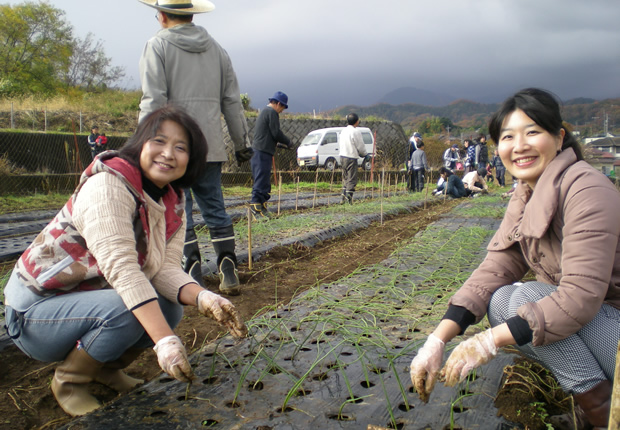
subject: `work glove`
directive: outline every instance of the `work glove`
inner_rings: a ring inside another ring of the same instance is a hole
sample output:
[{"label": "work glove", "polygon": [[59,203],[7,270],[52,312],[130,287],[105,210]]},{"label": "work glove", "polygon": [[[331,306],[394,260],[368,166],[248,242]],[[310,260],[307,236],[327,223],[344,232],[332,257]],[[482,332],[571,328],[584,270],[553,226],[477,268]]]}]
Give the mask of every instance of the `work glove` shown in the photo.
[{"label": "work glove", "polygon": [[371,161],[372,159],[372,158],[371,154],[367,154],[363,159],[363,162],[362,163],[364,164]]},{"label": "work glove", "polygon": [[251,159],[254,153],[252,148],[250,147],[246,147],[246,148],[236,151],[235,152],[235,157],[238,165]]},{"label": "work glove", "polygon": [[197,305],[200,313],[216,321],[227,328],[234,337],[239,338],[243,338],[247,336],[248,330],[235,307],[229,300],[222,297],[207,290],[202,290],[197,297]]},{"label": "work glove", "polygon": [[291,146],[281,142],[278,142],[276,145],[277,148],[281,148],[283,149],[290,150],[291,148]]},{"label": "work glove", "polygon": [[445,386],[453,386],[465,379],[471,370],[489,362],[497,353],[497,349],[491,329],[488,329],[461,343],[454,349],[441,372],[441,377],[445,379]]},{"label": "work glove", "polygon": [[412,361],[410,367],[410,374],[412,382],[421,400],[425,403],[427,403],[436,382],[443,358],[445,343],[435,335],[431,334],[427,339],[423,347],[418,352]]},{"label": "work glove", "polygon": [[179,381],[184,382],[190,382],[194,377],[193,372],[189,363],[186,351],[179,337],[172,335],[160,339],[155,345],[154,350],[157,354],[158,362],[162,370]]}]

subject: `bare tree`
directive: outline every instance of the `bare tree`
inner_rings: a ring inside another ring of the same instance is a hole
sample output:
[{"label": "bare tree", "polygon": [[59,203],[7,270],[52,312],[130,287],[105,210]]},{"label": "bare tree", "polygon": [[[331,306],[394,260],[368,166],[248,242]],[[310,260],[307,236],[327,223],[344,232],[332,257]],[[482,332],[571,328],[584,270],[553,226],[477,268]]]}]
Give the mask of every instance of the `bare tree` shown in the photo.
[{"label": "bare tree", "polygon": [[89,91],[108,88],[112,86],[118,81],[125,76],[125,71],[123,67],[115,66],[111,66],[111,58],[106,57],[102,41],[95,41],[93,33],[88,33],[85,39],[75,38],[73,52],[70,61],[70,66],[63,79],[66,85],[74,87],[81,87]]}]

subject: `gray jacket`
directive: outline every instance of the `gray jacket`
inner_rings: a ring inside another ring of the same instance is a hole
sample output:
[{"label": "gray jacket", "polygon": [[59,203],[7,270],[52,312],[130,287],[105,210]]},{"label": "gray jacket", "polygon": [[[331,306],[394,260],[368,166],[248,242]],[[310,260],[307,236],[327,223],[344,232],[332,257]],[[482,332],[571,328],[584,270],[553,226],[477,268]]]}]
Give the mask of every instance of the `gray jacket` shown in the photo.
[{"label": "gray jacket", "polygon": [[169,103],[184,107],[197,121],[206,137],[208,148],[207,162],[223,162],[228,160],[223,137],[222,123],[220,117],[223,115],[236,151],[249,146],[248,129],[241,101],[238,82],[229,57],[225,50],[211,37],[205,29],[192,23],[161,30],[147,42],[139,63],[140,76],[143,94],[140,105],[140,120],[149,113]]},{"label": "gray jacket", "polygon": [[411,163],[412,170],[418,170],[423,169],[428,170],[429,168],[425,151],[418,149],[412,154]]}]

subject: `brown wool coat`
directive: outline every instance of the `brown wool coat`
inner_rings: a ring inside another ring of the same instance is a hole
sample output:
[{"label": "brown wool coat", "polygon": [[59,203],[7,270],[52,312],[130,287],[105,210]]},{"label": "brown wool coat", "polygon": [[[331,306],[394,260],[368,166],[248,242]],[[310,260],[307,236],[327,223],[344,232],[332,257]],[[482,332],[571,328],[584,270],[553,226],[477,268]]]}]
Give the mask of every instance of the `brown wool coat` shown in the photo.
[{"label": "brown wool coat", "polygon": [[450,300],[450,304],[467,308],[480,320],[484,317],[491,296],[498,288],[520,281],[530,268],[539,282],[558,286],[556,292],[535,303],[528,303],[518,308],[518,315],[525,319],[533,331],[533,344],[537,346],[554,342],[572,335],[595,317],[604,302],[620,309],[620,193],[607,178],[584,161],[577,162],[572,148],[562,152],[549,164],[537,183],[534,191],[524,183],[519,184],[509,204],[501,225],[487,247],[488,253],[484,261]]}]

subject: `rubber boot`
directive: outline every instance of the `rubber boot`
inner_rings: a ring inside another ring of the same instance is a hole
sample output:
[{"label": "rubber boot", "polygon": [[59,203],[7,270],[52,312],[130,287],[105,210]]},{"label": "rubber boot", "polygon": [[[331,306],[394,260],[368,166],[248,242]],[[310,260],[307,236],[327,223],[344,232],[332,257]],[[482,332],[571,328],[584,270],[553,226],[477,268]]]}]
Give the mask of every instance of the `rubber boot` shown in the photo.
[{"label": "rubber boot", "polygon": [[347,190],[343,189],[341,195],[341,204],[343,205],[347,202],[347,198],[346,191]]},{"label": "rubber boot", "polygon": [[353,192],[347,192],[346,195],[346,199],[348,204],[352,205],[353,203]]},{"label": "rubber boot", "polygon": [[612,384],[608,379],[597,384],[595,387],[584,393],[578,394],[573,394],[574,399],[584,412],[590,424],[596,429],[606,429],[608,425],[610,413],[612,390]]},{"label": "rubber boot", "polygon": [[93,381],[100,371],[104,364],[93,359],[87,353],[81,346],[77,346],[68,354],[64,361],[60,363],[55,372],[51,385],[51,389],[58,403],[65,412],[72,416],[78,416],[86,414],[100,407],[101,405],[96,398],[89,393],[86,384]]},{"label": "rubber boot", "polygon": [[254,221],[268,220],[270,217],[268,211],[263,203],[250,203],[250,210]]},{"label": "rubber boot", "polygon": [[201,287],[206,288],[202,275],[201,258],[197,237],[195,231],[193,229],[186,230],[185,244],[184,245],[182,263],[183,270],[191,276]]},{"label": "rubber boot", "polygon": [[237,267],[237,261],[235,253],[235,243],[233,225],[210,229],[211,238],[215,252],[217,256],[217,264],[220,280],[219,291],[228,295],[236,295],[240,294],[240,284]]},{"label": "rubber boot", "polygon": [[552,425],[555,430],[585,430],[593,428],[589,423],[584,411],[583,411],[579,405],[575,405],[574,416],[572,412],[560,415],[549,416],[549,421]]},{"label": "rubber boot", "polygon": [[130,348],[116,360],[105,363],[96,377],[95,381],[107,386],[120,393],[127,392],[144,382],[144,380],[132,377],[123,372],[122,369],[124,369],[137,359],[141,353],[146,350],[143,348]]}]

